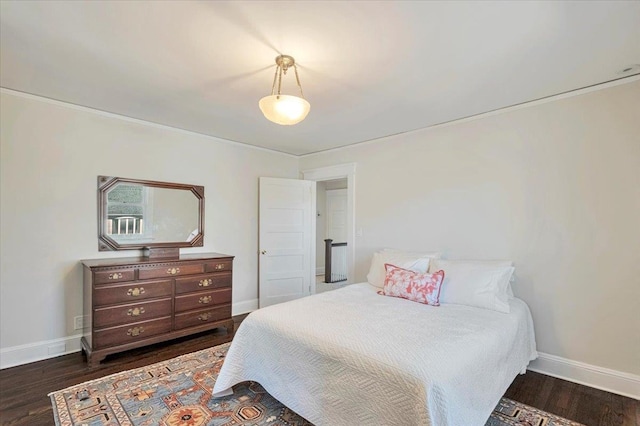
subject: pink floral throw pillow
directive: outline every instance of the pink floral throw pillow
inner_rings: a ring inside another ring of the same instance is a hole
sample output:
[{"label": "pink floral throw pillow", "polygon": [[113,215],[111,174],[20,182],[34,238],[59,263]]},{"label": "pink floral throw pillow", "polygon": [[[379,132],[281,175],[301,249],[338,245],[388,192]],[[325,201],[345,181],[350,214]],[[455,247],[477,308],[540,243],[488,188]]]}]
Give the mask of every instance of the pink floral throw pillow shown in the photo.
[{"label": "pink floral throw pillow", "polygon": [[433,273],[419,273],[409,270],[401,268],[391,264],[385,264],[386,275],[383,288],[379,293],[388,296],[403,298],[413,301],[434,306],[440,306],[439,300],[440,291],[444,278],[444,271],[440,270]]}]

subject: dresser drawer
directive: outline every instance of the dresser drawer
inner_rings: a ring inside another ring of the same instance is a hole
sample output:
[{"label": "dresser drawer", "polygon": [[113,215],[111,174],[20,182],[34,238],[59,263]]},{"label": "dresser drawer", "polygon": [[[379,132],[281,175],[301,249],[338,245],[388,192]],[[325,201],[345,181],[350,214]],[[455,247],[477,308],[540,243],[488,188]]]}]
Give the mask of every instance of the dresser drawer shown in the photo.
[{"label": "dresser drawer", "polygon": [[116,282],[133,281],[135,278],[135,269],[124,269],[122,270],[118,270],[100,271],[94,273],[94,283],[97,284],[112,283]]},{"label": "dresser drawer", "polygon": [[205,264],[205,272],[217,272],[229,270],[232,270],[232,259],[222,259],[215,261],[210,261]]},{"label": "dresser drawer", "polygon": [[100,348],[130,343],[156,335],[170,332],[172,324],[171,317],[166,317],[158,319],[134,323],[121,326],[97,330],[94,331],[93,340],[93,347]]},{"label": "dresser drawer", "polygon": [[178,314],[175,315],[175,330],[196,326],[202,325],[220,320],[231,318],[231,304],[223,306]]},{"label": "dresser drawer", "polygon": [[93,325],[97,328],[147,320],[171,315],[172,303],[171,297],[165,299],[142,302],[120,305],[112,307],[99,308],[94,310]]},{"label": "dresser drawer", "polygon": [[125,302],[133,302],[146,299],[171,296],[172,294],[172,284],[171,280],[165,280],[163,281],[141,281],[117,285],[95,287],[93,293],[93,302],[95,306],[107,305]]},{"label": "dresser drawer", "polygon": [[185,293],[225,287],[231,287],[232,280],[232,276],[230,272],[226,273],[214,274],[193,277],[176,279],[176,294],[180,294]]},{"label": "dresser drawer", "polygon": [[176,296],[175,301],[175,312],[182,312],[194,309],[203,308],[213,305],[226,304],[231,303],[232,297],[231,287],[213,291],[193,293],[186,295]]},{"label": "dresser drawer", "polygon": [[139,271],[139,279],[160,278],[187,275],[199,274],[204,272],[204,264],[177,264],[173,265],[169,264],[164,266],[158,267],[141,268]]}]

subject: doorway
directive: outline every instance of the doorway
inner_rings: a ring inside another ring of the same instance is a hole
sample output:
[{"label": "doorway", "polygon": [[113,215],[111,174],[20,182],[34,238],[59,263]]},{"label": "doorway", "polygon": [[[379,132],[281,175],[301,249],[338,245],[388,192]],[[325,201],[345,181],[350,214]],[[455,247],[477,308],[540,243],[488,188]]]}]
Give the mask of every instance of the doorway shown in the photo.
[{"label": "doorway", "polygon": [[[312,293],[320,292],[333,289],[348,284],[353,283],[355,267],[355,210],[354,205],[355,183],[355,163],[353,163],[302,171],[303,179],[317,182],[315,251],[316,279],[312,289]],[[334,240],[334,244],[339,242],[343,247],[344,255],[336,255],[341,264],[346,279],[337,283],[325,283],[325,242],[327,238]]]},{"label": "doorway", "polygon": [[346,284],[347,272],[347,193],[347,178],[317,182],[316,195],[316,217],[316,293],[339,288]]}]

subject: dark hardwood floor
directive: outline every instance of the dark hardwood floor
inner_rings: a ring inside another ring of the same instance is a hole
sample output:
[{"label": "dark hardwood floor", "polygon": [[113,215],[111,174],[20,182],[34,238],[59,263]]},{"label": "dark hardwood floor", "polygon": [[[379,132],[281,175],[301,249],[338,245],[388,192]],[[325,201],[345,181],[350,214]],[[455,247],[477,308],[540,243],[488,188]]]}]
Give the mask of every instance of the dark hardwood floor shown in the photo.
[{"label": "dark hardwood floor", "polygon": [[[53,424],[52,406],[47,394],[82,382],[126,370],[140,367],[227,342],[230,338],[223,329],[183,338],[110,356],[98,367],[89,368],[80,352],[7,369],[0,370],[0,420],[3,425],[26,425],[33,426]],[[635,400],[540,374],[528,371],[525,375],[518,376],[505,394],[509,398],[523,403],[590,426],[610,426],[615,425],[640,426],[640,403]],[[234,317],[236,328],[246,315]]]}]

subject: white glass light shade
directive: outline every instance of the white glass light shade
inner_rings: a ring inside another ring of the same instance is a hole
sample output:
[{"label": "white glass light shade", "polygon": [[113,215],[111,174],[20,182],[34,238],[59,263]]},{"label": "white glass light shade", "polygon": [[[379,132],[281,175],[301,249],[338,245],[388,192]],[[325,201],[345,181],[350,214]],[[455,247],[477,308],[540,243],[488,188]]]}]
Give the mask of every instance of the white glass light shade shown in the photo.
[{"label": "white glass light shade", "polygon": [[310,106],[309,102],[302,98],[289,95],[271,95],[262,98],[259,102],[259,106],[262,112],[267,119],[275,123],[282,125],[293,125],[298,123],[305,119],[310,110]]}]

